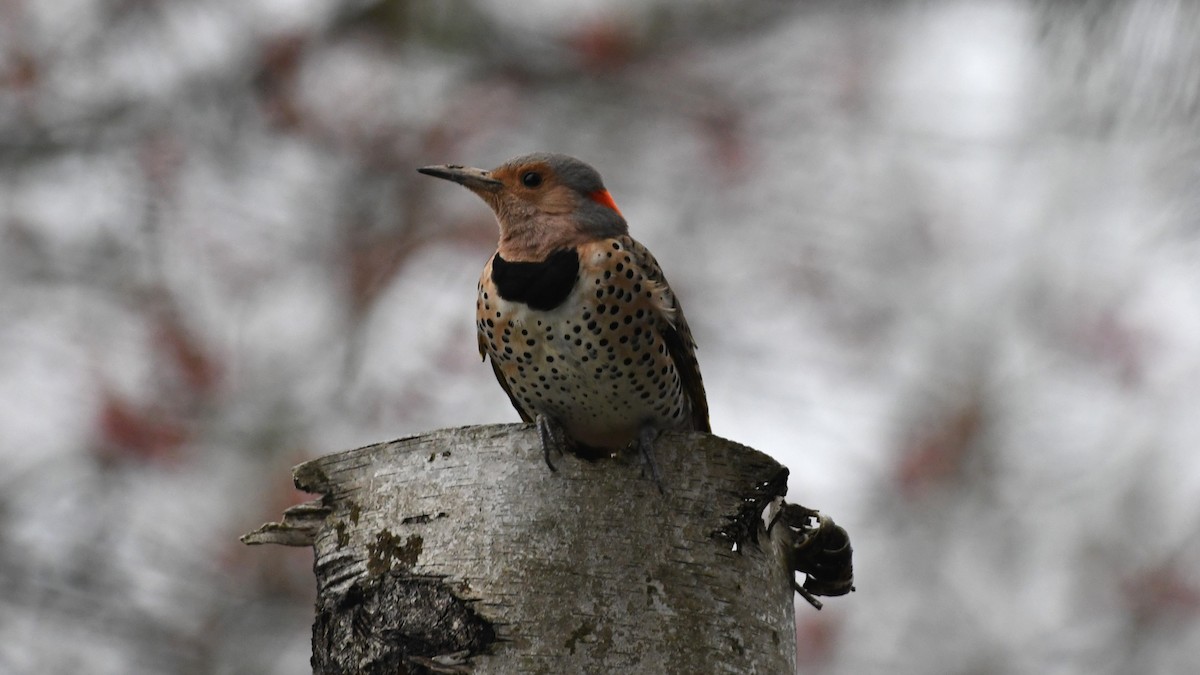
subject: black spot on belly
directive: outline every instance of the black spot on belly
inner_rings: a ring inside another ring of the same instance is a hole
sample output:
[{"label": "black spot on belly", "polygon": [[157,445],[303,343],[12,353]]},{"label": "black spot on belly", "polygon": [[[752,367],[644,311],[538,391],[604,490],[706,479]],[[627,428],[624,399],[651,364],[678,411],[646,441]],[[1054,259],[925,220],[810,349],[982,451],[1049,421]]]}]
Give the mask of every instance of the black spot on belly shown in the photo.
[{"label": "black spot on belly", "polygon": [[524,303],[534,310],[545,311],[557,307],[568,297],[577,280],[580,263],[578,253],[573,249],[561,249],[549,255],[545,260],[538,262],[508,262],[497,253],[492,260],[492,279],[500,296],[508,301]]}]

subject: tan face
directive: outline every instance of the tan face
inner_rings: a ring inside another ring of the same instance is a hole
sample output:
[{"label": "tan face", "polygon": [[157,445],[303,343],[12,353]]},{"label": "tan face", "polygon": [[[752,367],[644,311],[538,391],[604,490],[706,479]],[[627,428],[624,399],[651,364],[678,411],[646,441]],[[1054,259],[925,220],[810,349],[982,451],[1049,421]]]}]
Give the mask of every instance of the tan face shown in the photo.
[{"label": "tan face", "polygon": [[[418,172],[458,183],[468,188],[488,204],[497,216],[500,232],[498,250],[506,260],[513,262],[539,260],[552,251],[593,240],[628,234],[627,226],[619,210],[593,168],[567,156],[539,153],[512,160],[490,171],[453,164],[422,167]],[[581,192],[580,185],[590,186],[590,192]]]},{"label": "tan face", "polygon": [[499,213],[533,215],[539,213],[549,215],[559,215],[573,212],[578,206],[580,198],[578,193],[560,182],[549,166],[543,162],[533,162],[510,166],[506,165],[489,172],[490,177],[501,182],[503,186],[499,191],[479,194]]}]

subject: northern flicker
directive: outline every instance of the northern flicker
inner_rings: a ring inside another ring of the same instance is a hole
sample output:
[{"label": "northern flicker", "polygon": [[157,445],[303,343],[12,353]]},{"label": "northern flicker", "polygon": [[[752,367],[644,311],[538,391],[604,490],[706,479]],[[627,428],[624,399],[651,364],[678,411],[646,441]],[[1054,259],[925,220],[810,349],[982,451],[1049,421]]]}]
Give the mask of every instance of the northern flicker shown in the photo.
[{"label": "northern flicker", "polygon": [[478,285],[477,312],[478,346],[521,418],[536,425],[547,464],[554,469],[549,455],[570,443],[578,449],[614,453],[631,444],[636,444],[661,490],[661,482],[651,448],[660,431],[670,429],[710,431],[706,396],[694,351],[695,345],[681,307],[655,259],[645,247],[629,236],[626,221],[595,169],[579,160],[560,154],[539,153],[517,157],[490,171],[456,165],[426,166],[418,172],[460,183],[482,198],[494,210],[500,229],[498,249],[485,266]]}]

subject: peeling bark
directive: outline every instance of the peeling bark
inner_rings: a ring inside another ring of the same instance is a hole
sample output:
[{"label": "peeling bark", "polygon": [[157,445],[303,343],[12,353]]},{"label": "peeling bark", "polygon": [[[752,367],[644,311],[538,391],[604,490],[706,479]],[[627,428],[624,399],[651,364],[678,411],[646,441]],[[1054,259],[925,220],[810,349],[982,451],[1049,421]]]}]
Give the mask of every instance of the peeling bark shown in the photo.
[{"label": "peeling bark", "polygon": [[557,473],[545,469],[535,431],[528,425],[492,425],[443,430],[322,457],[295,468],[297,486],[322,498],[288,510],[282,524],[269,524],[242,539],[247,542],[314,546],[318,596],[312,664],[316,673],[787,673],[796,669],[790,527],[763,528],[762,508],[776,508],[787,471],[766,455],[714,436],[696,433],[663,433],[655,449],[667,494],[663,496],[635,458],[588,461],[569,456],[556,460]]}]

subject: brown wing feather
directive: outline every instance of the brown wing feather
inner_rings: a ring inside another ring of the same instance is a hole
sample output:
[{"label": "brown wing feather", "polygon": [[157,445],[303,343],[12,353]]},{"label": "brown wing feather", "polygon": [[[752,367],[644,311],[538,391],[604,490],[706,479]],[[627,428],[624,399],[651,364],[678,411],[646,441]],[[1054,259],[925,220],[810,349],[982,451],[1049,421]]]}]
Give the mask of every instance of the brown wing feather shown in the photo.
[{"label": "brown wing feather", "polygon": [[666,305],[659,310],[664,340],[681,380],[683,390],[691,402],[693,430],[711,433],[707,399],[695,352],[696,345],[681,307],[656,260],[646,247],[630,237],[620,237],[621,241],[637,260],[644,276],[661,287]]},{"label": "brown wing feather", "polygon": [[488,359],[498,382],[504,390],[513,406],[517,410],[523,422],[530,423],[534,421],[532,417],[522,408],[518,401],[514,396],[508,382],[494,360]]}]

